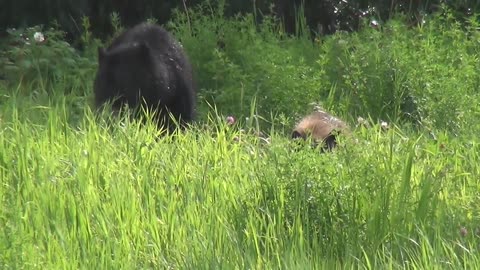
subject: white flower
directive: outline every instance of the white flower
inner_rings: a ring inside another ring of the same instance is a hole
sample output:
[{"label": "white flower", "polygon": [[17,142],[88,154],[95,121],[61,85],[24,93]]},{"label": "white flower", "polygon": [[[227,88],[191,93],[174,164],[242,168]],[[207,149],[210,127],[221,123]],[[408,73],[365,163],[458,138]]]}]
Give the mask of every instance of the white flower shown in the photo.
[{"label": "white flower", "polygon": [[389,129],[387,128],[389,127],[387,122],[383,121],[381,121],[381,128],[385,129]]},{"label": "white flower", "polygon": [[357,120],[358,123],[362,125],[366,123],[365,119],[361,117],[358,117]]},{"label": "white flower", "polygon": [[35,32],[34,37],[35,41],[40,43],[44,41],[45,39],[43,33],[39,32]]}]

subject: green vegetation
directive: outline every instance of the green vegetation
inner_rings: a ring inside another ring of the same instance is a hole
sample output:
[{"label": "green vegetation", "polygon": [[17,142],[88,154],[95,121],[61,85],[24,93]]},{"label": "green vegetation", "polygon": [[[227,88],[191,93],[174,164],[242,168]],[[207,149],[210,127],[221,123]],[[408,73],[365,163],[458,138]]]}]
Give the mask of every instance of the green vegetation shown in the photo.
[{"label": "green vegetation", "polygon": [[[192,10],[188,18],[178,13],[169,26],[184,44],[195,66],[200,87],[200,121],[190,131],[162,138],[152,125],[94,115],[91,108],[92,81],[96,65],[96,42],[86,30],[83,37],[85,50],[80,53],[61,41],[58,30],[43,30],[47,40],[41,44],[31,40],[36,29],[27,29],[30,45],[15,31],[15,43],[11,38],[2,41],[1,57],[6,64],[0,68],[3,79],[0,83],[0,269],[7,269],[403,269],[475,269],[480,267],[479,157],[480,149],[476,135],[480,131],[478,85],[480,81],[478,52],[480,37],[473,21],[464,29],[450,18],[432,17],[420,28],[408,28],[399,17],[379,29],[365,28],[357,33],[340,33],[313,43],[307,38],[291,38],[282,34],[275,21],[267,21],[257,30],[249,16],[225,21],[220,15],[200,16]],[[343,138],[342,146],[334,153],[319,155],[318,151],[294,144],[287,139],[295,118],[312,110],[312,103],[317,103],[349,121],[354,128],[357,116],[368,118],[370,127],[356,127],[351,137]],[[249,132],[259,128],[270,135],[268,144]],[[226,126],[222,117],[230,113],[240,119],[236,125]],[[383,130],[377,122],[387,120],[391,129]]]}]

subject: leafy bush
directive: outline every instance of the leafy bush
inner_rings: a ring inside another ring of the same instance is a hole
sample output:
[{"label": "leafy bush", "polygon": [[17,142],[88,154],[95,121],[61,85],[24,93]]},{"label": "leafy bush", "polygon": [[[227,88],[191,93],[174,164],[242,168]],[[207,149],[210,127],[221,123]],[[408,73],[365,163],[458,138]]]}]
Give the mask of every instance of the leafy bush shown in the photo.
[{"label": "leafy bush", "polygon": [[[372,117],[375,121],[386,120],[411,124],[429,130],[442,129],[459,135],[466,126],[478,126],[475,120],[479,108],[473,100],[477,100],[478,69],[476,24],[473,19],[466,30],[449,15],[427,17],[420,27],[410,27],[400,15],[387,24],[376,27],[366,27],[355,33],[340,32],[313,44],[305,37],[294,38],[285,36],[274,19],[266,20],[258,29],[249,16],[228,20],[222,19],[221,15],[214,12],[209,16],[198,16],[194,9],[189,18],[180,13],[170,25],[183,42],[195,65],[202,97],[215,106],[224,114],[248,115],[249,107],[255,96],[259,115],[285,115],[291,117],[309,112],[314,104],[319,104],[350,121],[359,117]],[[459,113],[460,108],[467,110],[469,114]]]},{"label": "leafy bush", "polygon": [[287,37],[281,32],[278,23],[272,19],[264,21],[260,29],[256,28],[253,17],[249,15],[231,20],[222,19],[221,14],[213,13],[209,16],[198,15],[206,12],[192,12],[189,19],[183,14],[178,14],[177,19],[172,22],[170,26],[180,39],[188,52],[194,64],[201,90],[202,97],[210,103],[215,105],[222,114],[231,113],[242,116],[248,116],[253,99],[257,98],[258,114],[265,115],[281,113],[289,115],[293,112],[303,112],[307,111],[306,105],[319,99],[322,92],[322,83],[315,74],[315,67],[311,65],[319,49],[306,39],[299,40]]},{"label": "leafy bush", "polygon": [[[16,84],[24,82],[28,84],[32,84],[31,89],[49,92],[51,87],[55,84],[60,82],[65,84],[62,91],[66,93],[73,91],[79,93],[86,93],[90,87],[89,82],[93,74],[96,63],[92,56],[95,51],[93,51],[93,45],[97,43],[90,39],[87,28],[83,37],[85,43],[91,45],[82,53],[81,53],[64,40],[64,32],[57,28],[44,29],[41,25],[24,29],[9,29],[7,38],[1,41],[0,47],[4,48],[0,54],[0,60],[6,64],[0,67],[0,72],[11,87],[16,87]],[[88,27],[88,20],[84,20],[85,26]]]},{"label": "leafy bush", "polygon": [[477,36],[474,21],[468,29],[464,30],[454,20],[440,17],[433,17],[428,19],[422,27],[409,28],[399,20],[393,20],[379,30],[369,29],[348,35],[337,35],[327,40],[323,48],[324,52],[319,62],[325,68],[324,79],[332,83],[335,88],[334,103],[338,106],[348,106],[344,109],[354,115],[370,115],[376,118],[390,119],[394,121],[413,121],[414,125],[420,123],[428,128],[447,130],[453,133],[460,133],[468,126],[477,125],[476,117],[479,111],[477,103],[471,100],[478,100],[478,83],[480,78],[477,71],[479,66]]}]

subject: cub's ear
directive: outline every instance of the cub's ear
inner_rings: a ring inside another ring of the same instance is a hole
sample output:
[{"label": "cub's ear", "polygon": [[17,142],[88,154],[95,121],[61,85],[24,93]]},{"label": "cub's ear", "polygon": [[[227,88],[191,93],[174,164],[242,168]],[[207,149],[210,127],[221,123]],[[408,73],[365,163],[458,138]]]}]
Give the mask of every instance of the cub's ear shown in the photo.
[{"label": "cub's ear", "polygon": [[98,58],[99,62],[102,62],[106,55],[106,52],[105,48],[101,47],[98,47]]},{"label": "cub's ear", "polygon": [[305,139],[305,136],[301,134],[301,133],[296,130],[295,129],[292,133],[291,138],[294,139],[301,138]]},{"label": "cub's ear", "polygon": [[324,150],[330,151],[334,149],[332,148],[335,148],[337,144],[336,137],[334,134],[331,134],[325,138],[323,144],[324,142]]}]

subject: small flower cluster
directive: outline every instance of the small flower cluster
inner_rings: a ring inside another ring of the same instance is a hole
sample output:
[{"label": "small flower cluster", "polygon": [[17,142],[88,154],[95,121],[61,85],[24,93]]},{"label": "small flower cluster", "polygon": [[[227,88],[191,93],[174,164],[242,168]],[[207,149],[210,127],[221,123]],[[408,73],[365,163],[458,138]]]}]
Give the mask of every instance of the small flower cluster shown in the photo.
[{"label": "small flower cluster", "polygon": [[[37,43],[44,43],[46,39],[45,38],[44,34],[41,32],[35,32],[33,35],[33,40]],[[26,36],[26,35],[22,33],[18,36],[20,36],[20,38],[24,40],[26,46],[27,45],[31,45],[31,42],[30,37]],[[17,29],[13,28],[10,30],[14,31]]]},{"label": "small flower cluster", "polygon": [[45,37],[44,37],[43,33],[39,32],[35,32],[34,35],[34,40],[38,43],[43,43],[45,41]]},{"label": "small flower cluster", "polygon": [[[364,118],[360,117],[358,117],[357,120],[358,126],[363,126],[368,128],[369,127],[369,123]],[[380,127],[384,130],[388,130],[390,127],[388,123],[388,122],[382,120],[380,123]]]}]

